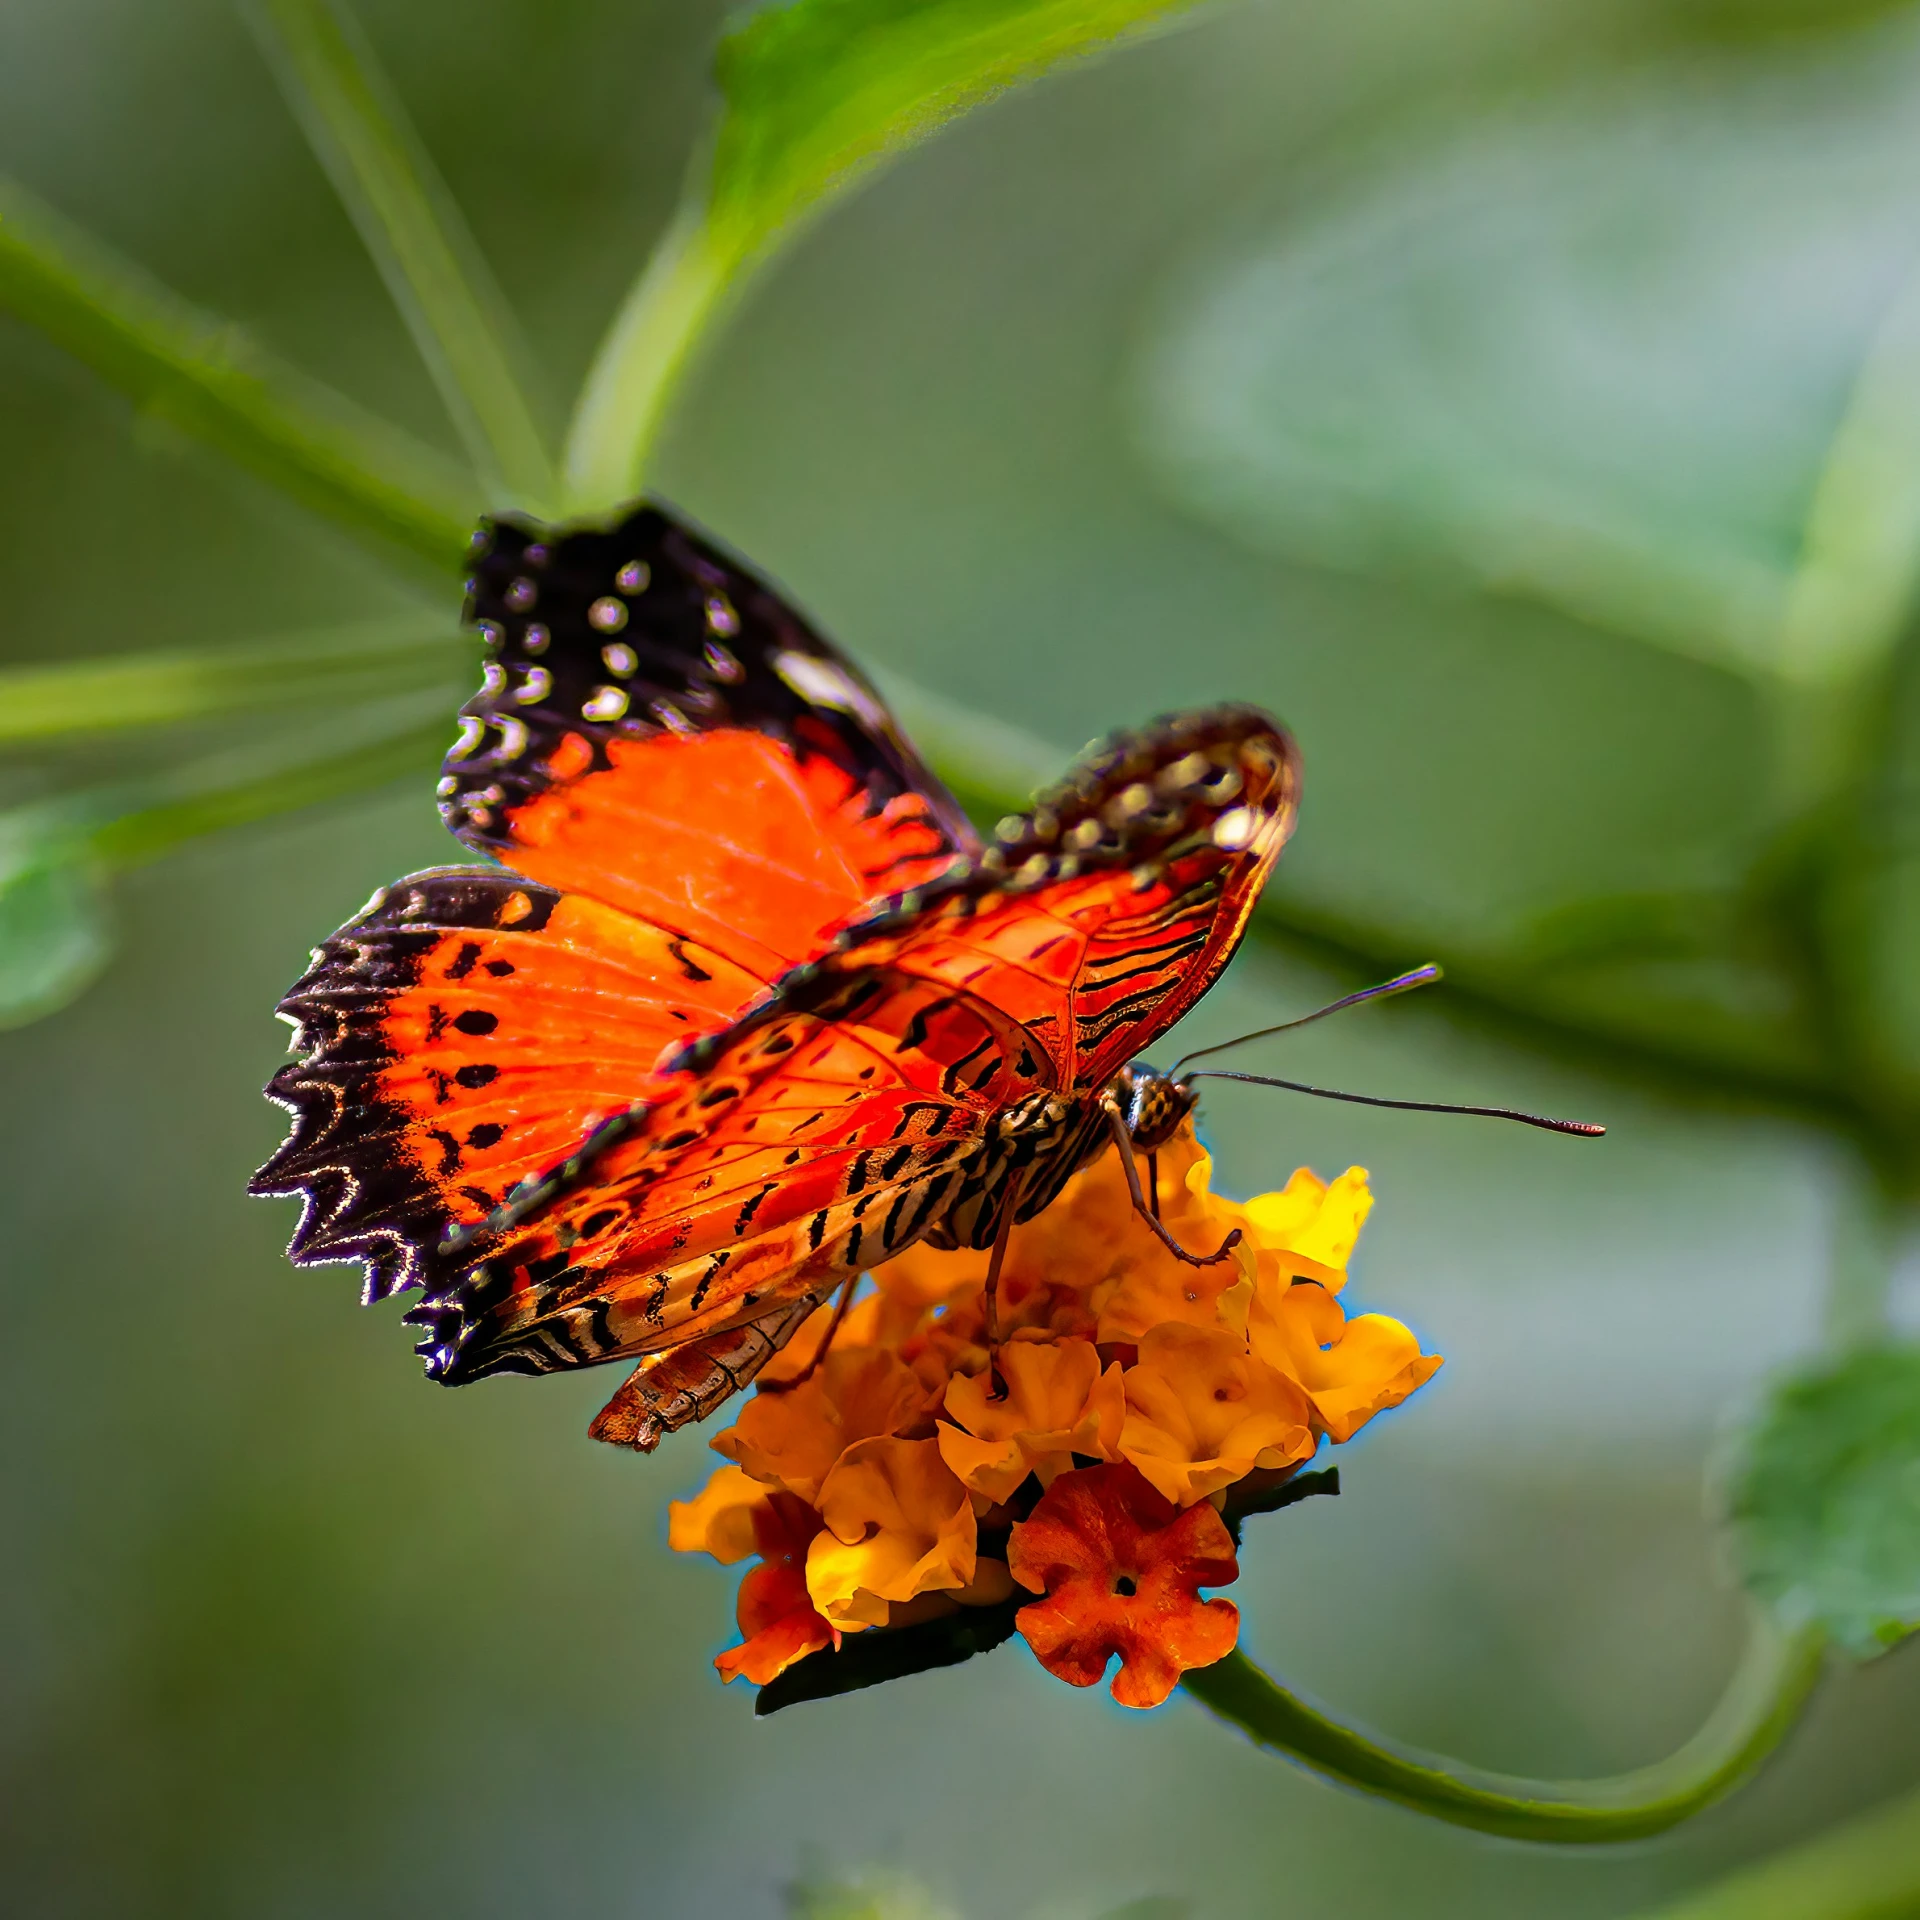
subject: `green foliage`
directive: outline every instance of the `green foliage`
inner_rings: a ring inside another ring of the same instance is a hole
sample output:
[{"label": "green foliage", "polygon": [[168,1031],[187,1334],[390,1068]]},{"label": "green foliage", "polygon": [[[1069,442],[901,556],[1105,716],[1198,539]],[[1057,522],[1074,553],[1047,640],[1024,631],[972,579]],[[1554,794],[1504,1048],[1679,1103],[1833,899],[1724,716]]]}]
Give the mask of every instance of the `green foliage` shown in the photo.
[{"label": "green foliage", "polygon": [[434,451],[306,376],[278,363],[237,327],[191,307],[14,184],[0,179],[0,301],[129,397],[144,414],[202,443],[313,510],[386,548],[425,559],[443,576],[458,565],[482,497],[476,485]]},{"label": "green foliage", "polygon": [[67,824],[38,810],[0,817],[0,1027],[18,1025],[50,1013],[82,992],[108,961],[111,942],[101,876],[84,843]]},{"label": "green foliage", "polygon": [[551,463],[521,386],[522,358],[512,317],[462,219],[350,17],[331,0],[258,0],[249,10],[293,106],[406,320],[492,504],[549,512],[555,488]]},{"label": "green foliage", "polygon": [[1742,1448],[1729,1492],[1729,1512],[1745,1582],[1790,1629],[1816,1625],[1853,1657],[1864,1659],[1886,1649],[1920,1626],[1920,1344],[1872,1346],[1817,1365],[1777,1386]]},{"label": "green foliage", "polygon": [[644,461],[672,384],[682,375],[699,337],[734,298],[745,276],[812,214],[888,158],[923,140],[978,103],[1056,66],[1164,23],[1192,6],[1195,0],[782,0],[747,11],[721,45],[717,72],[725,102],[706,168],[696,176],[680,217],[644,269],[603,344],[581,394],[564,462],[570,501],[580,512],[601,509],[640,490]]},{"label": "green foliage", "polygon": [[[1920,281],[1888,303],[1880,223],[1907,202],[1917,73],[1903,51],[1873,42],[1845,53],[1809,54],[1791,70],[1614,82],[1482,123],[1286,220],[1256,245],[1201,268],[1150,353],[1142,387],[1142,442],[1176,499],[1244,538],[1313,560],[1537,597],[1584,619],[1743,673],[1809,690],[1849,683],[1881,666],[1905,624],[1920,555]],[[1847,158],[1823,173],[1778,167],[1793,142]]]},{"label": "green foliage", "polygon": [[909,1876],[867,1867],[845,1877],[810,1879],[792,1884],[786,1890],[787,1911],[793,1920],[958,1920],[951,1909],[937,1902],[928,1890]]},{"label": "green foliage", "polygon": [[1732,1874],[1653,1913],[1641,1920],[1907,1920],[1920,1911],[1920,1795],[1910,1793],[1782,1854]]},{"label": "green foliage", "polygon": [[450,638],[447,621],[435,615],[371,622],[246,646],[122,656],[67,664],[0,669],[0,744],[55,741],[104,732],[171,725],[278,707],[349,706],[419,687],[443,685],[450,691],[471,674],[472,643]]},{"label": "green foliage", "polygon": [[730,256],[744,260],[770,245],[802,217],[889,156],[910,147],[993,95],[1107,44],[1163,24],[1194,0],[783,0],[746,12],[721,45],[716,71],[726,103],[713,150],[708,221],[717,242]]}]

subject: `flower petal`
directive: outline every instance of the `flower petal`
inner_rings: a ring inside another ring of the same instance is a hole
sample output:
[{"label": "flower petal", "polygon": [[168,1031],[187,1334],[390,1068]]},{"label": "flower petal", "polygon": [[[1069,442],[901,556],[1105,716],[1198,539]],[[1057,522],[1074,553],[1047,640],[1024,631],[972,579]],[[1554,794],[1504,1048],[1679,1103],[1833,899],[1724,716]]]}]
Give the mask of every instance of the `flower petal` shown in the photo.
[{"label": "flower petal", "polygon": [[724,1565],[733,1564],[759,1551],[755,1534],[754,1514],[772,1498],[770,1489],[732,1465],[715,1471],[701,1492],[691,1500],[669,1502],[669,1546],[677,1552],[707,1552]]},{"label": "flower petal", "polygon": [[925,1592],[966,1588],[976,1574],[976,1521],[966,1489],[943,1462],[937,1441],[881,1437],[862,1441],[847,1449],[822,1486],[820,1507],[825,1529],[812,1541],[807,1558],[807,1584],[814,1603],[832,1624],[846,1629],[887,1624],[889,1602],[906,1602]]},{"label": "flower petal", "polygon": [[1262,1275],[1250,1316],[1249,1337],[1255,1354],[1300,1384],[1311,1400],[1317,1422],[1337,1444],[1347,1440],[1376,1413],[1400,1404],[1441,1366],[1441,1357],[1421,1354],[1416,1336],[1400,1321],[1378,1313],[1347,1319],[1337,1300],[1320,1284]]},{"label": "flower petal", "polygon": [[715,1437],[710,1444],[756,1479],[779,1485],[809,1501],[817,1501],[824,1480],[849,1444],[894,1433],[921,1417],[927,1397],[921,1381],[893,1353],[879,1348],[836,1347],[807,1381],[780,1392],[760,1392],[748,1401],[735,1425]]},{"label": "flower petal", "polygon": [[1103,1392],[1099,1357],[1091,1342],[1070,1338],[1053,1344],[1019,1340],[1000,1347],[996,1364],[1006,1393],[994,1397],[992,1372],[954,1376],[947,1388],[944,1405],[954,1424],[941,1423],[937,1432],[944,1459],[970,1489],[991,1501],[1005,1501],[1032,1472],[1046,1484],[1073,1465],[1073,1455],[1110,1453],[1122,1407],[1117,1378]]},{"label": "flower petal", "polygon": [[1127,1414],[1118,1449],[1161,1494],[1184,1508],[1255,1470],[1282,1466],[1310,1457],[1318,1442],[1311,1428],[1311,1405],[1298,1383],[1248,1353],[1244,1342],[1232,1333],[1171,1323],[1152,1329],[1140,1345],[1138,1363],[1124,1374]]},{"label": "flower petal", "polygon": [[1315,1279],[1336,1293],[1345,1283],[1346,1271],[1361,1229],[1373,1204],[1366,1168],[1350,1167],[1329,1186],[1304,1167],[1296,1170],[1284,1191],[1256,1196],[1244,1208],[1249,1240],[1258,1252],[1261,1274],[1286,1274]]},{"label": "flower petal", "polygon": [[1122,1662],[1111,1692],[1122,1705],[1144,1708],[1162,1703],[1184,1671],[1223,1659],[1237,1640],[1238,1613],[1229,1601],[1201,1601],[1199,1587],[1229,1584],[1239,1573],[1230,1535],[1212,1506],[1203,1503],[1179,1512],[1128,1465],[1104,1465],[1063,1474],[1009,1538],[1009,1565],[1014,1580],[1045,1597],[1020,1610],[1016,1625],[1046,1670],[1075,1686],[1095,1685],[1115,1655]]}]

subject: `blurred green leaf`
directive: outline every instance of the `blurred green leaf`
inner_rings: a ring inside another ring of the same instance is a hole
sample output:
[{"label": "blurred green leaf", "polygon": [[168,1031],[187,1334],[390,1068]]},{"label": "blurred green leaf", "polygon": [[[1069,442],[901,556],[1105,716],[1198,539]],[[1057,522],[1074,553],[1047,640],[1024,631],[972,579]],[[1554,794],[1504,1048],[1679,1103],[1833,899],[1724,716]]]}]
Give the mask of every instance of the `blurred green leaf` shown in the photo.
[{"label": "blurred green leaf", "polygon": [[1910,1793],[1840,1825],[1809,1843],[1740,1870],[1646,1916],[1642,1920],[1909,1920],[1920,1911],[1920,1795]]},{"label": "blurred green leaf", "polygon": [[449,724],[442,698],[382,702],[315,736],[303,728],[296,741],[306,757],[290,757],[288,739],[273,739],[177,767],[143,782],[83,792],[0,816],[0,1027],[21,1024],[48,1014],[78,995],[104,966],[112,947],[104,891],[111,873],[145,864],[203,836],[314,805],[350,798],[400,777],[424,778],[448,745]]},{"label": "blurred green leaf", "polygon": [[1743,1444],[1729,1494],[1729,1515],[1745,1582],[1789,1629],[1816,1626],[1857,1659],[1880,1653],[1920,1625],[1920,1344],[1869,1347],[1820,1364],[1778,1386]]},{"label": "blurred green leaf", "polygon": [[0,818],[0,1028],[23,1024],[54,1011],[78,995],[106,965],[112,945],[100,871],[86,843],[58,815],[46,809],[25,809]]},{"label": "blurred green leaf", "polygon": [[338,0],[255,0],[247,9],[300,121],[395,299],[495,506],[513,505],[548,514],[553,500],[552,465],[525,395],[525,360],[509,310],[461,215],[357,25]]},{"label": "blurred green leaf", "polygon": [[197,439],[310,508],[385,546],[419,555],[443,575],[460,566],[481,502],[473,479],[440,455],[331,390],[272,359],[237,328],[184,302],[10,181],[0,181],[0,302],[130,397],[146,413]]},{"label": "blurred green leaf", "polygon": [[1162,24],[1194,0],[788,0],[758,7],[741,18],[721,44],[716,70],[726,104],[714,146],[708,219],[719,244],[738,257],[749,256],[882,160],[917,143],[992,95],[1102,46]]},{"label": "blurred green leaf", "polygon": [[1324,565],[1401,572],[1542,599],[1574,615],[1740,671],[1811,687],[1848,678],[1884,656],[1902,626],[1920,560],[1920,296],[1908,287],[1920,50],[1908,19],[1852,38],[1589,89],[1427,144],[1369,178],[1327,184],[1313,205],[1189,277],[1142,367],[1140,436],[1148,458],[1179,502],[1253,543]]},{"label": "blurred green leaf", "polygon": [[456,683],[471,678],[470,645],[463,645],[446,618],[425,615],[360,623],[243,646],[122,655],[58,665],[0,668],[0,744],[40,742],[130,728],[155,727],[283,706],[324,705],[337,708],[426,686],[446,684],[452,708]]},{"label": "blurred green leaf", "polygon": [[797,1882],[786,1889],[787,1910],[794,1920],[958,1920],[952,1909],[936,1901],[929,1890],[909,1876],[878,1868],[862,1868],[845,1877]]},{"label": "blurred green leaf", "polygon": [[595,359],[576,413],[565,462],[570,499],[580,511],[603,508],[640,491],[642,465],[668,395],[702,332],[708,330],[751,266],[765,258],[805,219],[884,162],[994,95],[1070,61],[1166,24],[1196,0],[778,0],[747,11],[721,42],[716,70],[725,101],[707,165],[695,177],[686,206],[636,283]]}]

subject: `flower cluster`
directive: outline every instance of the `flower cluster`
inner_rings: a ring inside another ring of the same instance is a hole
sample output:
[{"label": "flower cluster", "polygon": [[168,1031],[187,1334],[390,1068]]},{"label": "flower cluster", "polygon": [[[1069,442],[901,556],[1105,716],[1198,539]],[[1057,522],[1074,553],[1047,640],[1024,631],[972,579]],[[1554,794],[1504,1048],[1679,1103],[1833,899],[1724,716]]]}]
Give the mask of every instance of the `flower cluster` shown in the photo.
[{"label": "flower cluster", "polygon": [[1134,1213],[1118,1157],[1109,1153],[1076,1176],[1052,1207],[1011,1233],[995,1302],[999,1345],[988,1348],[984,1253],[914,1248],[882,1266],[838,1327],[824,1306],[767,1369],[736,1422],[711,1443],[729,1462],[695,1499],[672,1505],[670,1544],[730,1563],[755,1559],[738,1592],[741,1644],[718,1656],[719,1672],[764,1685],[810,1654],[972,1609],[1004,1609],[1047,1671],[1077,1686],[1095,1685],[1118,1656],[1113,1697],[1134,1707],[1159,1705],[1186,1670],[1222,1659],[1237,1640],[1238,1609],[1200,1594],[1237,1578],[1231,1503],[1293,1475],[1325,1439],[1343,1443],[1376,1412],[1400,1403],[1439,1367],[1402,1323],[1376,1313],[1348,1319],[1337,1297],[1371,1199],[1362,1168],[1326,1184],[1302,1168],[1283,1189],[1238,1205],[1210,1192],[1211,1160],[1187,1126],[1157,1157],[1157,1205],[1181,1245],[1207,1251],[1239,1227],[1239,1245],[1206,1267],[1179,1262]]}]

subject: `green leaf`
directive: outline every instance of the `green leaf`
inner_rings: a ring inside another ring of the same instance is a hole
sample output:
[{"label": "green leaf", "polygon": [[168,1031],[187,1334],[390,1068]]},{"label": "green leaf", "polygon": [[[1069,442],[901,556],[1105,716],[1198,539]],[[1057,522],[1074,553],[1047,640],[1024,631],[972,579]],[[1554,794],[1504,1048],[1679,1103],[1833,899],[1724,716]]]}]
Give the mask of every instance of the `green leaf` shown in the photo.
[{"label": "green leaf", "polygon": [[726,104],[714,147],[708,221],[728,252],[747,257],[887,157],[910,147],[991,96],[1091,51],[1163,24],[1191,0],[788,0],[746,13],[722,42],[716,71]]},{"label": "green leaf", "polygon": [[1920,1911],[1920,1793],[1907,1793],[1781,1854],[1743,1868],[1709,1886],[1642,1916],[1640,1920],[1908,1920]]},{"label": "green leaf", "polygon": [[472,478],[438,454],[333,391],[272,359],[237,328],[184,302],[14,184],[0,179],[0,302],[130,397],[145,413],[204,443],[310,508],[384,545],[412,552],[444,574],[460,566],[482,501]]},{"label": "green leaf", "polygon": [[442,618],[423,615],[363,623],[236,647],[120,655],[65,664],[0,669],[0,744],[42,743],[115,730],[163,726],[279,707],[311,705],[339,708],[427,686],[452,685],[470,670],[469,652]]},{"label": "green leaf", "polygon": [[285,737],[202,759],[140,783],[83,792],[0,816],[0,1027],[26,1023],[74,999],[102,969],[112,949],[103,889],[111,873],[151,862],[200,837],[303,808],[346,799],[401,778],[423,779],[444,755],[450,730],[444,701],[438,694],[428,702],[399,699],[363,711],[315,740],[307,729],[295,737],[307,757],[291,758]]},{"label": "green leaf", "polygon": [[695,177],[681,215],[638,280],[600,348],[576,412],[564,466],[571,500],[581,510],[600,510],[639,492],[644,461],[670,390],[747,272],[770,255],[802,222],[877,167],[987,99],[1072,60],[1163,26],[1192,7],[1195,0],[784,0],[747,12],[724,38],[716,65],[724,103],[707,167]]},{"label": "green leaf", "polygon": [[84,840],[50,810],[35,808],[0,816],[0,1027],[18,1026],[59,1009],[85,989],[107,963],[112,945],[100,871]]},{"label": "green leaf", "polygon": [[1140,442],[1178,501],[1254,544],[1313,562],[1521,595],[1762,680],[1810,690],[1853,680],[1885,658],[1911,605],[1920,558],[1920,282],[1910,281],[1910,179],[1920,148],[1920,69],[1909,43],[1882,32],[1798,57],[1612,82],[1475,124],[1364,175],[1325,182],[1312,207],[1191,274],[1140,372]]},{"label": "green leaf", "polygon": [[552,465],[525,395],[524,356],[510,312],[462,217],[353,18],[335,0],[258,0],[247,9],[303,127],[373,257],[410,330],[493,502],[549,513],[553,496]]},{"label": "green leaf", "polygon": [[1855,1658],[1870,1658],[1920,1626],[1920,1344],[1869,1347],[1813,1367],[1777,1387],[1742,1446],[1730,1483],[1727,1509],[1745,1582],[1787,1628],[1817,1626]]}]

